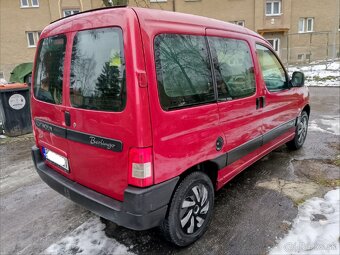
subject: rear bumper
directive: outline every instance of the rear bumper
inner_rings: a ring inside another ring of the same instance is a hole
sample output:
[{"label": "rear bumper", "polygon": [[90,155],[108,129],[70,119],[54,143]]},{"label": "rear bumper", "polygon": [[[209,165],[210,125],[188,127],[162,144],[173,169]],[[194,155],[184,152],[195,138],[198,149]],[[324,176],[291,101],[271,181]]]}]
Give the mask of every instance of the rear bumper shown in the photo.
[{"label": "rear bumper", "polygon": [[124,193],[124,202],[119,201],[104,195],[70,180],[55,171],[46,165],[37,146],[32,146],[32,157],[37,171],[42,180],[47,183],[50,187],[71,200],[100,216],[113,222],[121,226],[136,230],[144,230],[159,226],[162,221],[165,217],[171,196],[178,181],[179,177],[170,180],[153,186],[148,188],[144,188],[128,187]]}]

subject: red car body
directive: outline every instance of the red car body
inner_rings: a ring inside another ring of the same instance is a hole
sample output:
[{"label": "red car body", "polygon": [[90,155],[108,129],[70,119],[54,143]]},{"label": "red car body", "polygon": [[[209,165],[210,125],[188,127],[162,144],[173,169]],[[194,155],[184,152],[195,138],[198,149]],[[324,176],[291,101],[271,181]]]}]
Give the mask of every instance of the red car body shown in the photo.
[{"label": "red car body", "polygon": [[[66,38],[62,83],[63,89],[61,104],[56,104],[45,102],[36,98],[33,91],[31,100],[33,125],[36,145],[33,149],[33,156],[39,174],[50,186],[69,198],[102,216],[127,227],[140,230],[158,226],[165,216],[172,195],[182,176],[187,173],[204,167],[217,190],[246,168],[276,148],[294,139],[298,118],[302,111],[310,112],[308,88],[304,87],[288,87],[276,92],[269,91],[266,87],[257,53],[256,45],[262,45],[272,50],[271,45],[259,35],[243,27],[207,18],[183,14],[135,8],[110,8],[87,12],[62,19],[46,27],[40,36],[40,43],[46,38],[62,35]],[[243,41],[248,48],[252,63],[256,87],[255,93],[247,97],[231,100],[220,100],[216,98],[213,102],[171,110],[163,109],[160,101],[155,58],[155,38],[162,34],[175,34],[200,36],[204,38],[229,38]],[[126,77],[126,105],[122,111],[113,112],[73,107],[69,92],[71,88],[72,42],[79,31],[111,27],[118,27],[122,30]],[[44,149],[50,150],[68,159],[69,171],[44,158]],[[133,164],[144,164],[150,162],[151,171],[147,178],[135,178],[132,174]],[[32,87],[36,87],[37,63],[33,72]],[[36,58],[40,57],[38,48]]]}]

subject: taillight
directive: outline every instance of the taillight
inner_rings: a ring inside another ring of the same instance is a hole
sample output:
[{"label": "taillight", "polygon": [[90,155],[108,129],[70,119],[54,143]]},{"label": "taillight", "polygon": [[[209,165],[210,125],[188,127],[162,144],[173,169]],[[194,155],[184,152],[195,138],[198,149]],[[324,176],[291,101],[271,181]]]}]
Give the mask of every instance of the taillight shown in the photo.
[{"label": "taillight", "polygon": [[144,187],[149,186],[153,184],[153,173],[152,152],[152,148],[148,147],[150,148],[134,148],[130,149],[129,154],[129,164],[128,183],[131,185],[140,187]]}]

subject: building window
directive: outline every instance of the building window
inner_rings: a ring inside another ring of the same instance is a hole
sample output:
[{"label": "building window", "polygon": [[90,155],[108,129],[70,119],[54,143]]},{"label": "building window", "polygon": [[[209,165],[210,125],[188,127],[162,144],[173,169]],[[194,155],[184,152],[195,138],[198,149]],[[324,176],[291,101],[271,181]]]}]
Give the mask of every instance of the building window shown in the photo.
[{"label": "building window", "polygon": [[21,0],[21,7],[29,7],[29,3],[27,2],[30,0]]},{"label": "building window", "polygon": [[314,18],[300,18],[299,20],[298,29],[299,33],[312,32],[313,32],[314,28]]},{"label": "building window", "polygon": [[2,71],[0,71],[0,79],[4,79],[4,72]]},{"label": "building window", "polygon": [[78,9],[66,9],[68,10],[63,10],[63,17],[65,17],[79,13],[81,11]]},{"label": "building window", "polygon": [[266,16],[270,16],[281,15],[281,1],[279,0],[267,0],[266,3]]},{"label": "building window", "polygon": [[35,7],[39,7],[39,3],[38,0],[31,0],[32,6]]},{"label": "building window", "polygon": [[35,7],[39,7],[39,1],[37,0],[21,0],[21,8]]},{"label": "building window", "polygon": [[306,31],[309,32],[313,32],[313,28],[314,18],[308,18],[306,19],[307,27]]},{"label": "building window", "polygon": [[237,25],[242,26],[244,27],[245,25],[245,21],[244,20],[241,20],[237,21],[231,21],[231,23],[233,23]]},{"label": "building window", "polygon": [[303,60],[304,54],[298,54],[297,57],[298,60]]},{"label": "building window", "polygon": [[36,47],[38,41],[40,36],[41,32],[35,31],[31,32],[26,32],[28,45],[29,49],[31,47]]},{"label": "building window", "polygon": [[275,52],[279,55],[280,43],[280,39],[276,38],[272,39],[267,39],[267,40],[272,46]]}]

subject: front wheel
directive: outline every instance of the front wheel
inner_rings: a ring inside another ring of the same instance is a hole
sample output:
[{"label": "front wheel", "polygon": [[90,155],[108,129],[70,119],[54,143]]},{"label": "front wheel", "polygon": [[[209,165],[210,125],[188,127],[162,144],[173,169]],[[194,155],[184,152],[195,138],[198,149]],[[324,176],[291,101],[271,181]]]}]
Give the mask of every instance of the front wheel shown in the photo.
[{"label": "front wheel", "polygon": [[185,177],[176,190],[171,202],[169,210],[166,218],[161,225],[161,229],[166,239],[178,246],[186,246],[198,240],[205,232],[211,220],[212,216],[214,201],[214,189],[210,178],[205,174],[201,172],[194,172]]},{"label": "front wheel", "polygon": [[287,147],[292,150],[296,150],[300,149],[303,145],[305,141],[307,135],[308,127],[308,119],[309,119],[308,115],[306,111],[302,111],[301,115],[300,116],[300,120],[296,128],[295,136],[294,139],[285,144],[287,145]]}]

